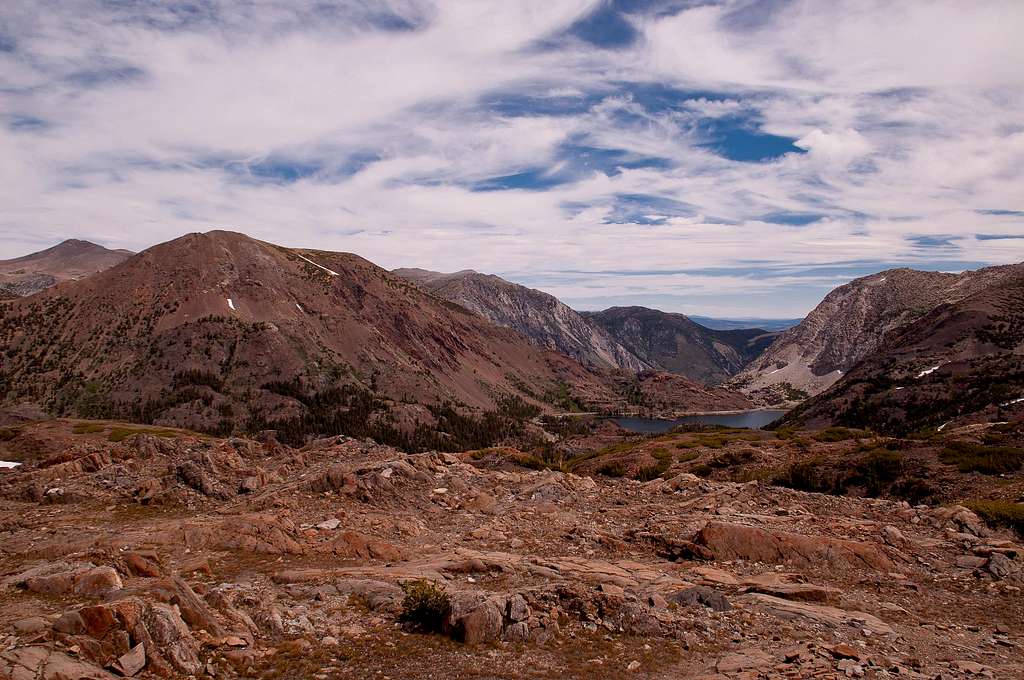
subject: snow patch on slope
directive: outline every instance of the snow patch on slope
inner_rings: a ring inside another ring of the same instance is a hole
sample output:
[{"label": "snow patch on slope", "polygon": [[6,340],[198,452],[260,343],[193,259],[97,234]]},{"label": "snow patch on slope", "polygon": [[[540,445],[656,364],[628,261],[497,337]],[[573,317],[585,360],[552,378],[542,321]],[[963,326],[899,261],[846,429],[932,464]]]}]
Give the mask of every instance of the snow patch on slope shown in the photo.
[{"label": "snow patch on slope", "polygon": [[231,310],[236,310],[236,308],[232,299],[231,298],[227,298],[227,303]]},{"label": "snow patch on slope", "polygon": [[338,273],[326,267],[316,263],[302,255],[298,253],[293,253],[303,260],[325,271],[329,274],[333,276],[339,276]]}]

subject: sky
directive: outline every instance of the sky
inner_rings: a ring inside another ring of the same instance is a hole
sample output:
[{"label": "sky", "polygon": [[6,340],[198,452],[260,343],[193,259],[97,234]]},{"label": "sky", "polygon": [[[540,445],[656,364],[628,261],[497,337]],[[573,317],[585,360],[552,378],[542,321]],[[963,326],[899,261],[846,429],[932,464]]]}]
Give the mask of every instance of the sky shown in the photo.
[{"label": "sky", "polygon": [[0,258],[16,257],[73,237],[135,251],[189,232],[228,228],[283,245],[354,252],[384,267],[485,271],[552,293],[578,310],[633,304],[717,317],[789,318],[805,315],[833,286],[895,265],[949,271],[1024,260],[1024,4],[1019,0],[497,0],[5,0],[0,6]]}]

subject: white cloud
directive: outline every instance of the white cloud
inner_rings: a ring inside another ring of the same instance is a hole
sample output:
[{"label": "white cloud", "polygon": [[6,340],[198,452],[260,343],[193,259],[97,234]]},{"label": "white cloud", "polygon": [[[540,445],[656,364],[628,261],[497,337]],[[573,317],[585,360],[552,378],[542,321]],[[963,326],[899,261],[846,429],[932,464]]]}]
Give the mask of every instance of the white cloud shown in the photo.
[{"label": "white cloud", "polygon": [[[803,283],[818,291],[841,280],[808,273],[779,277],[768,272],[845,263],[1005,262],[1024,259],[1024,239],[977,240],[975,234],[1019,236],[1024,218],[979,211],[1024,211],[1024,50],[1014,32],[1024,21],[1024,5],[1016,2],[788,2],[763,21],[734,25],[739,2],[630,18],[643,38],[629,48],[610,51],[556,36],[598,4],[589,0],[341,2],[325,14],[326,3],[210,0],[199,17],[155,0],[144,5],[16,0],[2,10],[15,50],[0,53],[0,254],[12,257],[71,235],[136,249],[194,230],[233,228],[281,243],[354,251],[382,265],[504,272],[573,300],[659,299],[686,311],[742,313],[748,297],[762,295],[748,315],[795,314],[814,301],[785,302]],[[789,138],[807,152],[768,163],[733,162],[708,147],[718,127],[738,122]],[[548,179],[571,174],[573,181],[538,190],[472,191],[478,181],[528,171]],[[623,151],[625,159],[662,159],[604,174],[599,163],[566,152],[568,143]],[[261,181],[258,172],[274,163],[303,162],[320,171],[294,181]],[[561,280],[556,272],[669,271],[725,270],[737,274],[573,274]],[[913,237],[948,237],[949,247],[925,249]],[[670,103],[658,99],[658,87],[683,91]],[[784,223],[802,216],[822,219],[800,226]],[[405,30],[388,30],[387,22],[409,24]],[[647,83],[652,94],[622,82]]]}]

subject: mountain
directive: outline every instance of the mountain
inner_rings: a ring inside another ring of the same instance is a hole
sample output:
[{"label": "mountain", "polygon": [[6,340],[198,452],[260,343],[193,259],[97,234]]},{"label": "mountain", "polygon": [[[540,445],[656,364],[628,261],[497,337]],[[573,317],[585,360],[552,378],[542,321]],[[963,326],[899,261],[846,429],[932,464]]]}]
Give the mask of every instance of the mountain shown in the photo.
[{"label": "mountain", "polygon": [[802,319],[778,319],[744,318],[731,319],[717,318],[695,315],[687,315],[689,319],[707,328],[714,330],[730,330],[763,329],[769,331],[783,331],[798,325]]},{"label": "mountain", "polygon": [[879,432],[901,435],[928,427],[941,429],[954,421],[1000,421],[1024,418],[1024,266],[1002,268],[1002,274],[1013,273],[958,302],[941,304],[921,318],[893,333],[878,350],[864,359],[831,388],[787,414],[785,424],[817,426],[835,424],[869,428]]},{"label": "mountain", "polygon": [[854,280],[833,290],[800,324],[779,336],[764,353],[743,370],[730,384],[764,403],[796,402],[825,390],[860,361],[878,351],[889,335],[920,319],[940,305],[960,301],[990,286],[1019,274],[1023,265],[1009,265],[955,274],[919,271],[905,268],[889,270]]},{"label": "mountain", "polygon": [[[435,423],[440,405],[449,402],[477,409],[516,407],[520,400],[544,408],[547,393],[568,393],[579,403],[608,406],[617,397],[603,381],[564,355],[540,350],[517,333],[496,326],[461,307],[446,302],[353,254],[284,248],[231,232],[191,234],[149,249],[112,268],[79,281],[64,282],[33,296],[0,305],[0,344],[6,351],[0,371],[0,386],[7,402],[36,402],[59,414],[124,418],[211,431],[287,426],[292,429],[332,430],[320,421],[339,417],[365,429],[374,418],[387,420],[374,434],[400,417]],[[451,414],[446,424],[452,437],[469,426]]]},{"label": "mountain", "polygon": [[471,310],[495,324],[516,330],[541,347],[560,352],[590,366],[626,370],[635,373],[650,367],[624,348],[599,327],[592,326],[579,314],[550,294],[509,282],[499,277],[468,270],[447,274],[418,269],[396,269],[392,273],[411,281],[437,296]]},{"label": "mountain", "polygon": [[649,365],[658,369],[682,375],[707,384],[717,384],[735,374],[767,347],[777,335],[760,329],[730,330],[714,330],[696,323],[682,314],[668,313],[642,307],[614,307],[600,312],[584,312],[583,316],[594,326],[603,329],[620,344]]},{"label": "mountain", "polygon": [[19,297],[30,295],[62,281],[79,279],[109,268],[122,262],[133,254],[128,250],[111,250],[87,241],[70,239],[50,248],[15,259],[0,261],[0,299]]}]

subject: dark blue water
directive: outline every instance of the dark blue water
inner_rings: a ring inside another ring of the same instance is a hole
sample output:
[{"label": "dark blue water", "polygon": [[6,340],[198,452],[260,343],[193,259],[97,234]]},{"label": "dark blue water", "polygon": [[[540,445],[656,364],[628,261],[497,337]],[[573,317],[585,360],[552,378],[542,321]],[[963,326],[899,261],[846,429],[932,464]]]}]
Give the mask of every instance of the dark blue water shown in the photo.
[{"label": "dark blue water", "polygon": [[643,433],[663,433],[679,425],[697,423],[755,429],[759,429],[772,422],[785,414],[786,410],[757,410],[728,414],[718,414],[687,416],[673,420],[627,417],[612,419],[619,425],[628,431]]}]

